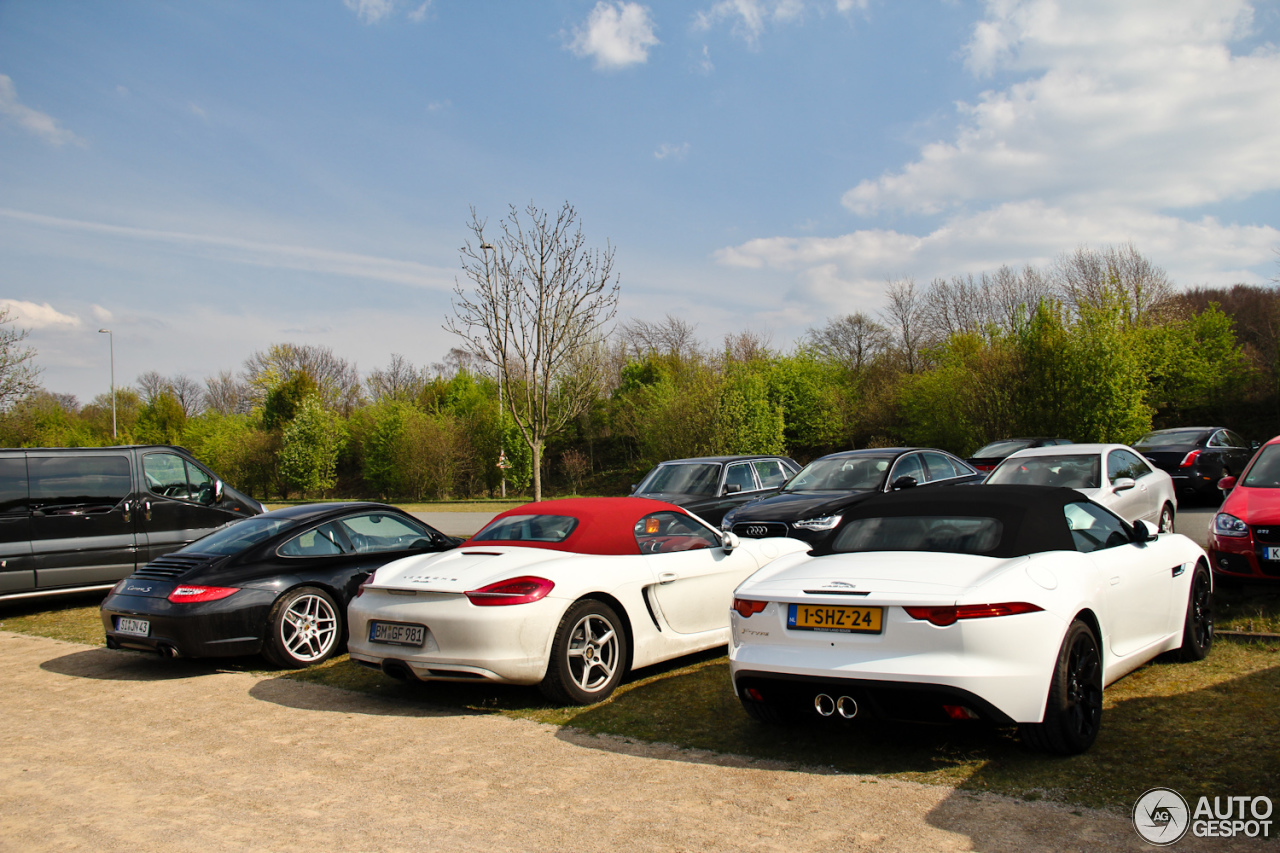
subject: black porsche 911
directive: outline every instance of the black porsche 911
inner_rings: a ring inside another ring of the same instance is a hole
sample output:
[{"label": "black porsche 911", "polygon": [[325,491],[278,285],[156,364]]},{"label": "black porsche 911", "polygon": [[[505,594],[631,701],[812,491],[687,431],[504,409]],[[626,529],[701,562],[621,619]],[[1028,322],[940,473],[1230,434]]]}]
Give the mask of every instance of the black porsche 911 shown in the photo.
[{"label": "black porsche 911", "polygon": [[397,508],[375,503],[297,505],[241,520],[221,528],[179,550],[153,560],[116,585],[100,607],[108,648],[157,652],[168,657],[202,657],[262,654],[277,667],[298,668],[318,663],[336,654],[346,644],[346,606],[369,573],[394,560],[411,555],[452,549],[463,540],[445,535]]}]

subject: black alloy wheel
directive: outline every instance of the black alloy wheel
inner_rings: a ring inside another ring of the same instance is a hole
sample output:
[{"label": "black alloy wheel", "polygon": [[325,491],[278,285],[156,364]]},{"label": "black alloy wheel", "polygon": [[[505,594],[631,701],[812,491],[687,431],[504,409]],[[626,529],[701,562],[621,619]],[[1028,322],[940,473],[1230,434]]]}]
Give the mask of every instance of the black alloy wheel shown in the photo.
[{"label": "black alloy wheel", "polygon": [[1212,586],[1208,569],[1201,561],[1196,566],[1191,583],[1185,620],[1182,645],[1179,651],[1179,659],[1185,662],[1191,662],[1204,659],[1212,646],[1214,638],[1213,601]]},{"label": "black alloy wheel", "polygon": [[1069,627],[1056,662],[1043,721],[1037,724],[1021,724],[1020,731],[1024,742],[1033,749],[1063,755],[1079,754],[1088,750],[1099,734],[1102,711],[1103,685],[1102,662],[1098,640],[1089,625],[1077,619]]}]

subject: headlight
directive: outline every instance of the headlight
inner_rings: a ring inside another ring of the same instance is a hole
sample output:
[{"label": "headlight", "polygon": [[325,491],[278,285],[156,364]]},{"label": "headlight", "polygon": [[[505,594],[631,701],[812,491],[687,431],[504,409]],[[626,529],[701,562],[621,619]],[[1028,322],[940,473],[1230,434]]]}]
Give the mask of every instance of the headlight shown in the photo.
[{"label": "headlight", "polygon": [[1249,535],[1248,526],[1241,520],[1227,513],[1219,513],[1214,517],[1213,529],[1215,534],[1226,537],[1245,537]]},{"label": "headlight", "polygon": [[793,522],[792,526],[796,528],[814,531],[823,531],[833,529],[840,521],[843,516],[837,515],[832,516],[809,519]]}]

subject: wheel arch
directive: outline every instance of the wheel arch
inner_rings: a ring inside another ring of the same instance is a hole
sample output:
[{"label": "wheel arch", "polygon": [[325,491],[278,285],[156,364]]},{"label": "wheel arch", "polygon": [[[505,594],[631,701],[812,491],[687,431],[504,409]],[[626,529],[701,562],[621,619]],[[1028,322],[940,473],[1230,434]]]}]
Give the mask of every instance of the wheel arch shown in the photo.
[{"label": "wheel arch", "polygon": [[1107,639],[1102,628],[1100,620],[1091,608],[1086,607],[1075,614],[1071,622],[1078,620],[1084,622],[1093,632],[1097,640],[1101,662],[1104,672],[1109,655],[1107,651]]}]

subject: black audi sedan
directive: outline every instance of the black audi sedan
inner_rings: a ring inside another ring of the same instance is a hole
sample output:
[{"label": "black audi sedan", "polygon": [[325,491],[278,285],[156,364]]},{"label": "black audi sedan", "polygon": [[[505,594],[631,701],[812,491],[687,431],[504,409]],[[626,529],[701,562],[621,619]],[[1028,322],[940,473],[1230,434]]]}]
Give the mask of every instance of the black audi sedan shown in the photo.
[{"label": "black audi sedan", "polygon": [[1260,444],[1247,441],[1231,430],[1221,427],[1185,427],[1159,430],[1148,433],[1131,446],[1154,465],[1170,474],[1175,488],[1180,496],[1195,496],[1216,503],[1223,499],[1218,487],[1218,481],[1227,476],[1239,476]]},{"label": "black audi sedan", "polygon": [[962,460],[944,451],[928,448],[875,448],[834,453],[815,460],[801,470],[776,494],[731,510],[721,521],[721,528],[746,538],[788,537],[809,542],[814,555],[829,553],[829,544],[842,512],[870,495],[909,488],[981,483],[983,476]]},{"label": "black audi sedan", "polygon": [[411,555],[452,549],[463,540],[445,535],[397,508],[375,503],[330,503],[288,507],[231,523],[179,550],[153,560],[116,585],[100,607],[108,648],[157,652],[168,657],[201,657],[261,654],[278,667],[299,668],[322,662],[341,650],[346,640],[346,606],[369,573],[394,560]]},{"label": "black audi sedan", "polygon": [[792,476],[800,470],[800,466],[788,457],[761,455],[734,455],[671,460],[660,463],[648,473],[639,485],[632,487],[632,496],[649,498],[675,504],[697,515],[712,525],[719,524],[725,513],[740,505],[775,493]]}]

